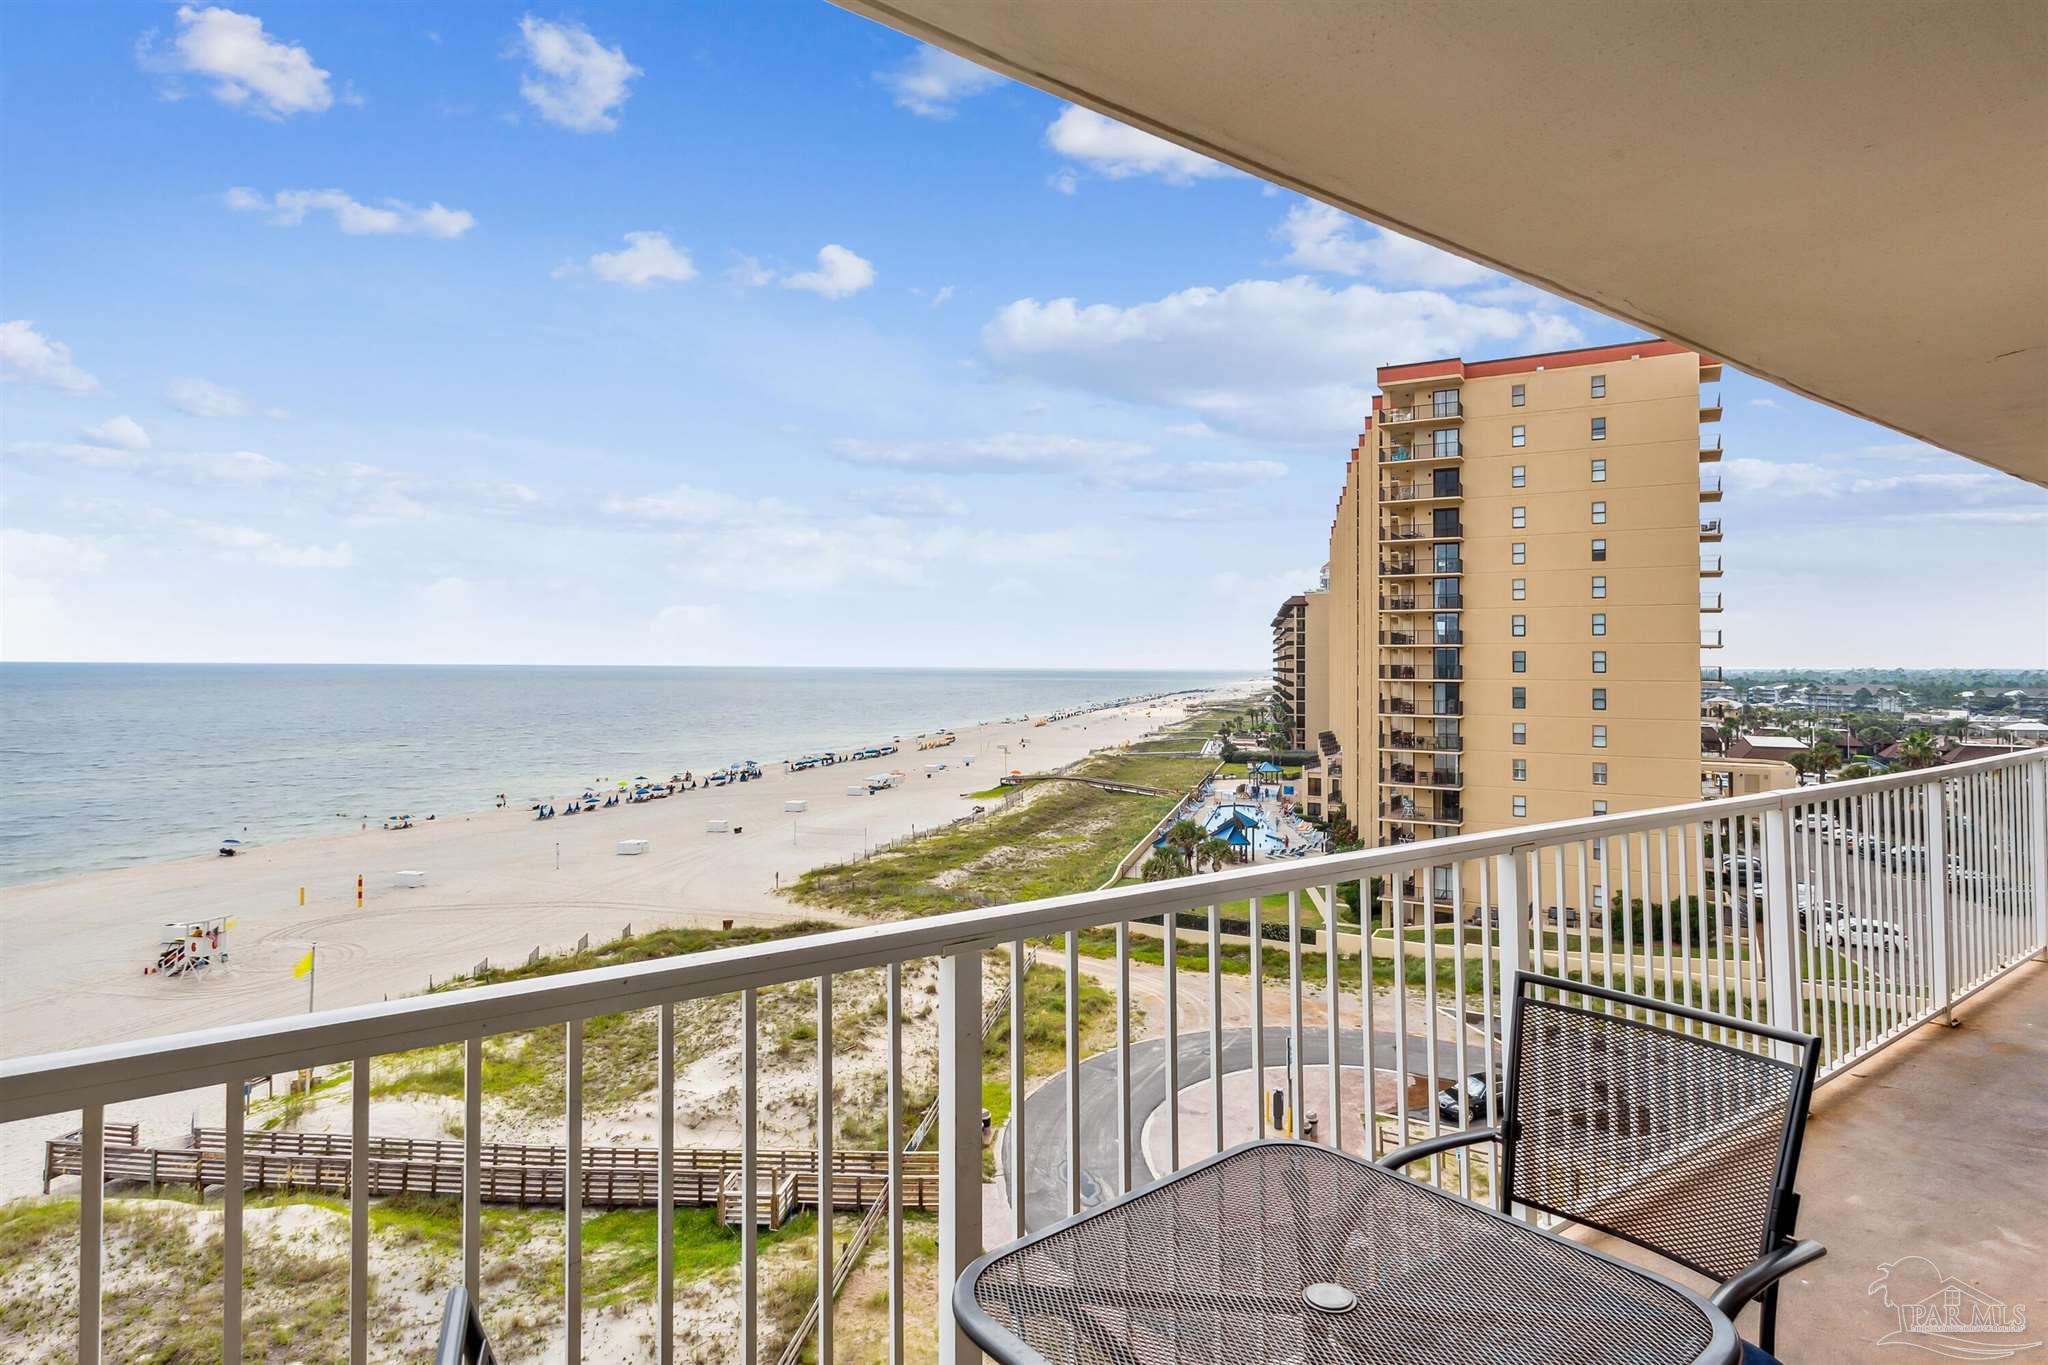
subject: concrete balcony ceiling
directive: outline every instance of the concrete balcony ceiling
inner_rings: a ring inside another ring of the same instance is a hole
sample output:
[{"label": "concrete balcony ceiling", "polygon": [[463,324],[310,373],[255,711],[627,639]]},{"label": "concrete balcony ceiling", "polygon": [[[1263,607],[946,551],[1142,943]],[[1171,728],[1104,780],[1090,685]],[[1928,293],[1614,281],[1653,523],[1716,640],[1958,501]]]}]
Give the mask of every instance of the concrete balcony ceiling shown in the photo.
[{"label": "concrete balcony ceiling", "polygon": [[1287,5],[992,4],[985,0],[838,0],[838,4],[1111,117],[1710,354],[1787,388],[2048,487],[2048,59],[2048,7],[2029,0],[1989,0],[1961,7],[1878,0],[1854,8],[1747,0],[1711,7],[1632,6],[1596,0],[1447,5],[1293,0]]}]

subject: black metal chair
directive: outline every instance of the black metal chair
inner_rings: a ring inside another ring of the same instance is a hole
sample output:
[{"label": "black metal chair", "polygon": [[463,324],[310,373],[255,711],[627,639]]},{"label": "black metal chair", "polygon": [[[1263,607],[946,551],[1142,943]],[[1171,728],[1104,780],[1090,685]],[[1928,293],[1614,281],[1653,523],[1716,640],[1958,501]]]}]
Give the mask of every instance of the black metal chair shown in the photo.
[{"label": "black metal chair", "polygon": [[[1499,1142],[1501,1153],[1495,1190],[1502,1213],[1519,1204],[1622,1238],[1717,1282],[1711,1301],[1731,1318],[1761,1298],[1760,1348],[1774,1350],[1778,1280],[1825,1254],[1819,1242],[1794,1240],[1799,1198],[1793,1187],[1820,1052],[1818,1040],[1808,1035],[1550,976],[1522,973],[1516,977],[1510,1052],[1498,1128],[1465,1129],[1409,1145],[1380,1159],[1387,1170],[1470,1144]],[[1649,1021],[1659,1014],[1687,1022],[1699,1031],[1676,1031]]]},{"label": "black metal chair", "polygon": [[459,1284],[446,1297],[437,1353],[435,1359],[436,1365],[498,1365],[498,1359],[488,1342],[478,1308]]}]

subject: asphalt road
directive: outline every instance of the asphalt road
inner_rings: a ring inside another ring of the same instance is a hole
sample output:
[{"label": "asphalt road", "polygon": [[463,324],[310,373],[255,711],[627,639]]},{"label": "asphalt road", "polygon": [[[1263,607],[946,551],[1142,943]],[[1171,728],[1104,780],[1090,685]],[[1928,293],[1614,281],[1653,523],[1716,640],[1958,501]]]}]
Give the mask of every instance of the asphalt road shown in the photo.
[{"label": "asphalt road", "polygon": [[[1022,1111],[1025,1139],[1025,1189],[1030,1225],[1038,1229],[1067,1215],[1066,1080],[1061,1073],[1028,1094]],[[1115,1195],[1116,1187],[1116,1054],[1112,1051],[1085,1058],[1080,1065],[1083,1204],[1090,1207]],[[1132,1131],[1129,1137],[1135,1181],[1145,1181],[1141,1134],[1147,1118],[1167,1100],[1165,1039],[1155,1038],[1131,1044]],[[1179,1082],[1183,1089],[1207,1080],[1210,1073],[1209,1035],[1205,1030],[1179,1036]],[[1241,1027],[1222,1031],[1222,1066],[1224,1074],[1251,1069],[1252,1029]],[[1455,1027],[1446,1019],[1439,1027],[1438,1074],[1446,1079],[1460,1074]],[[1327,1033],[1320,1028],[1304,1030],[1303,1065],[1322,1066],[1328,1059]],[[1265,1063],[1270,1067],[1286,1063],[1289,1029],[1270,1025],[1265,1032]],[[1340,1065],[1356,1067],[1362,1064],[1362,1033],[1355,1028],[1340,1032]],[[1393,1070],[1396,1037],[1390,1032],[1374,1032],[1374,1067]],[[1407,1047],[1411,1070],[1426,1071],[1427,1038],[1410,1033]],[[1468,1049],[1474,1069],[1481,1065],[1476,1045]],[[1006,1185],[1014,1181],[1014,1174],[1005,1169]]]}]

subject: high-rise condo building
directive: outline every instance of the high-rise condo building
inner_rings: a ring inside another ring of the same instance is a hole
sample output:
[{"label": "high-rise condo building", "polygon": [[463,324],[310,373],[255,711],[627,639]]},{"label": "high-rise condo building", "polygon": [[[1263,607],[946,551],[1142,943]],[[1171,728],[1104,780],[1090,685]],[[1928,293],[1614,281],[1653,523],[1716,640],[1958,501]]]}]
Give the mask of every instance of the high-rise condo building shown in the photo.
[{"label": "high-rise condo building", "polygon": [[1668,342],[1649,341],[1487,361],[1437,360],[1381,368],[1369,428],[1350,458],[1331,533],[1326,663],[1322,704],[1337,752],[1325,759],[1330,803],[1342,806],[1368,843],[1385,844],[1699,799],[1699,727],[1700,649],[1719,647],[1719,631],[1701,631],[1701,613],[1717,613],[1718,543],[1720,482],[1699,472],[1721,454],[1701,438],[1701,425],[1721,416],[1700,385],[1719,378],[1720,363]]}]

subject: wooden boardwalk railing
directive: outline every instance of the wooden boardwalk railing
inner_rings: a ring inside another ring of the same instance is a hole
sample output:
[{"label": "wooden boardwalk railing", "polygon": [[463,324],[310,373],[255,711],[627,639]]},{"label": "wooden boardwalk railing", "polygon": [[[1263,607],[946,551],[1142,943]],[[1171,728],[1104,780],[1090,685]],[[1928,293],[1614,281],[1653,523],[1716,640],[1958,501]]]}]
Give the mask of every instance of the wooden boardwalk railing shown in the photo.
[{"label": "wooden boardwalk railing", "polygon": [[[246,1187],[348,1193],[352,1183],[351,1134],[327,1132],[253,1132],[246,1135],[244,1170]],[[109,1124],[103,1171],[107,1182],[203,1187],[225,1183],[224,1130],[196,1129],[187,1148],[136,1146],[136,1126]],[[430,1139],[370,1138],[369,1194],[459,1197],[462,1191],[462,1143]],[[565,1152],[560,1146],[494,1143],[483,1144],[479,1194],[485,1202],[555,1205],[563,1203]],[[588,1147],[583,1150],[582,1197],[586,1207],[653,1206],[658,1200],[658,1152],[654,1147]],[[741,1169],[738,1149],[694,1148],[674,1152],[674,1201],[680,1205],[717,1207],[724,1177]],[[865,1209],[881,1201],[887,1186],[887,1152],[834,1152],[831,1195],[836,1209]],[[763,1149],[756,1154],[762,1176],[793,1180],[798,1204],[818,1203],[817,1155],[810,1149]],[[938,1206],[937,1157],[932,1153],[904,1154],[904,1206],[929,1211]],[[74,1133],[47,1141],[42,1185],[46,1194],[54,1178],[81,1173],[80,1143]]]}]

